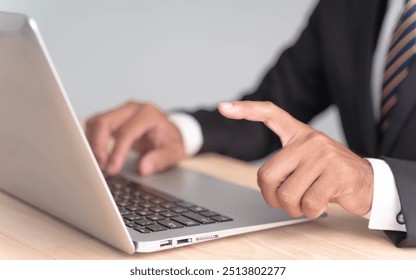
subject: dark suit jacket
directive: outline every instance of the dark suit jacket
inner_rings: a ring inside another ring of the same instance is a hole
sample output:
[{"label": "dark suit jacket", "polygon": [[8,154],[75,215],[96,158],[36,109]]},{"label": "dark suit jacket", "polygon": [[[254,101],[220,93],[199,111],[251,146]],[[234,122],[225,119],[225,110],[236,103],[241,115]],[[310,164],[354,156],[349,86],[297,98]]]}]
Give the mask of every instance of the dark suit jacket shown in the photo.
[{"label": "dark suit jacket", "polygon": [[[282,54],[278,61],[270,70],[254,93],[244,96],[243,100],[270,100],[287,111],[296,118],[306,123],[333,103],[338,107],[347,141],[351,150],[365,157],[383,157],[390,166],[395,177],[408,233],[386,232],[398,247],[416,246],[416,160],[416,62],[410,66],[410,74],[400,86],[398,102],[391,111],[391,129],[381,138],[378,134],[377,125],[373,117],[370,86],[373,54],[386,8],[386,0],[322,0],[317,6],[311,17],[307,26],[296,43]],[[261,123],[224,119],[217,111],[200,110],[191,114],[200,122],[203,131],[204,143],[200,152],[214,151],[246,160],[250,160],[262,157],[279,148],[280,140]]]}]

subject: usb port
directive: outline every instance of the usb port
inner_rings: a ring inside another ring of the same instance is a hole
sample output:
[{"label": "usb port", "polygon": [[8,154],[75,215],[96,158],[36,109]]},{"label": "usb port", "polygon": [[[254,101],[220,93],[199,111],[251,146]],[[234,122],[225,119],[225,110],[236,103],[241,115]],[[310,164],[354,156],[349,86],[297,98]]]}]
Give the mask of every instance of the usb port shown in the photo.
[{"label": "usb port", "polygon": [[192,243],[192,238],[185,238],[187,239],[183,239],[177,240],[176,245],[184,245],[190,243]]},{"label": "usb port", "polygon": [[174,244],[172,242],[172,240],[164,240],[166,241],[161,241],[160,243],[160,247],[172,246],[170,245]]}]

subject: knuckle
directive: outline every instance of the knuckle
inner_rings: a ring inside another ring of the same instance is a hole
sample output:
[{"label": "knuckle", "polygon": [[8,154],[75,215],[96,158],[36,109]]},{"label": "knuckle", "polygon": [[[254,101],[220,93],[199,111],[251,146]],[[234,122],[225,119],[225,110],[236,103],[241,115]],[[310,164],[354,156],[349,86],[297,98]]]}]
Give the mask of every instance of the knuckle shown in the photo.
[{"label": "knuckle", "polygon": [[266,119],[265,117],[264,122],[266,125],[270,125],[272,122],[274,113],[276,109],[276,105],[270,101],[265,101],[265,107],[267,114]]},{"label": "knuckle", "polygon": [[322,207],[318,201],[313,196],[309,195],[305,195],[302,200],[302,208],[303,212],[307,217],[311,218],[315,218],[319,216],[321,211]]},{"label": "knuckle", "polygon": [[141,109],[142,113],[146,114],[147,115],[160,115],[161,113],[159,109],[154,105],[149,103],[146,103],[141,105]]},{"label": "knuckle", "polygon": [[257,173],[257,182],[260,187],[269,187],[272,183],[271,175],[272,175],[270,168],[268,168],[263,166],[261,167],[260,167]]},{"label": "knuckle", "polygon": [[141,106],[143,110],[150,111],[152,111],[156,109],[155,105],[154,105],[150,103],[143,103]]},{"label": "knuckle", "polygon": [[257,182],[261,190],[264,199],[267,205],[273,208],[276,208],[280,206],[277,199],[275,189],[277,187],[275,183],[271,177],[271,172],[270,168],[266,168],[262,166],[258,171],[257,174]]},{"label": "knuckle", "polygon": [[325,161],[326,162],[332,165],[339,167],[338,165],[334,165],[336,164],[335,160],[336,161],[338,157],[338,152],[334,149],[330,148],[332,147],[327,147],[324,152],[323,156],[322,157]]},{"label": "knuckle", "polygon": [[354,172],[355,174],[354,170],[352,170],[350,165],[345,161],[341,161],[341,162],[336,163],[336,173],[337,173],[339,178],[342,178],[344,184],[349,185],[350,181],[352,181],[355,179]]},{"label": "knuckle", "polygon": [[290,206],[290,207],[294,206],[298,204],[297,198],[294,194],[294,193],[289,190],[280,188],[276,191],[280,204],[283,206]]},{"label": "knuckle", "polygon": [[273,102],[269,101],[264,101],[264,103],[267,109],[269,110],[273,110],[276,106]]},{"label": "knuckle", "polygon": [[307,137],[309,141],[316,145],[324,145],[328,142],[328,138],[324,133],[315,130],[310,133],[309,133]]}]

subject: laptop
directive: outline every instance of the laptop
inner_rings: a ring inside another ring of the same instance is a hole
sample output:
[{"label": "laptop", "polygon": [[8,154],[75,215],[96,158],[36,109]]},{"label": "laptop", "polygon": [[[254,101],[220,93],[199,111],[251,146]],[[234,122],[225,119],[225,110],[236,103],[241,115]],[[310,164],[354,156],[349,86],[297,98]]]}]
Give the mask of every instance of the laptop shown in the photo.
[{"label": "laptop", "polygon": [[159,251],[235,235],[307,221],[306,217],[292,218],[281,209],[269,208],[258,191],[232,184],[185,168],[175,167],[161,174],[142,178],[134,172],[134,158],[130,158],[120,176],[107,177],[100,170],[59,78],[34,20],[22,14],[0,12],[0,189],[21,200],[80,229],[85,232],[127,253]]}]

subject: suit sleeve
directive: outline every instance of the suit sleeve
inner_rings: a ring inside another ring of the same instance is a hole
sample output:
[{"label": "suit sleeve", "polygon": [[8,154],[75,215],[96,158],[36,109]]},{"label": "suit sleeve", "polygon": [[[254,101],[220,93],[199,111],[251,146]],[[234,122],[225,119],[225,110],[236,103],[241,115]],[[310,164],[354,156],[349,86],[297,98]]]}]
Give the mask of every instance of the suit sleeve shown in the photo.
[{"label": "suit sleeve", "polygon": [[387,162],[391,169],[395,179],[401,205],[401,213],[404,217],[404,221],[406,226],[407,232],[389,231],[385,232],[397,247],[416,247],[416,217],[414,213],[416,213],[416,205],[414,199],[416,196],[416,162],[390,158],[382,158]]},{"label": "suit sleeve", "polygon": [[[321,53],[319,41],[320,37],[319,31],[320,3],[311,16],[307,26],[295,44],[282,53],[276,64],[270,69],[261,82],[256,91],[241,98],[241,100],[264,101],[271,101],[285,110],[297,119],[303,122],[308,122],[316,115],[324,110],[332,103],[328,94],[321,64]],[[261,123],[257,123],[240,120],[230,120],[225,118],[216,110],[201,110],[191,113],[201,125],[204,141],[200,153],[207,152],[215,152],[245,160],[254,160],[262,157],[281,147],[279,138]]]}]

